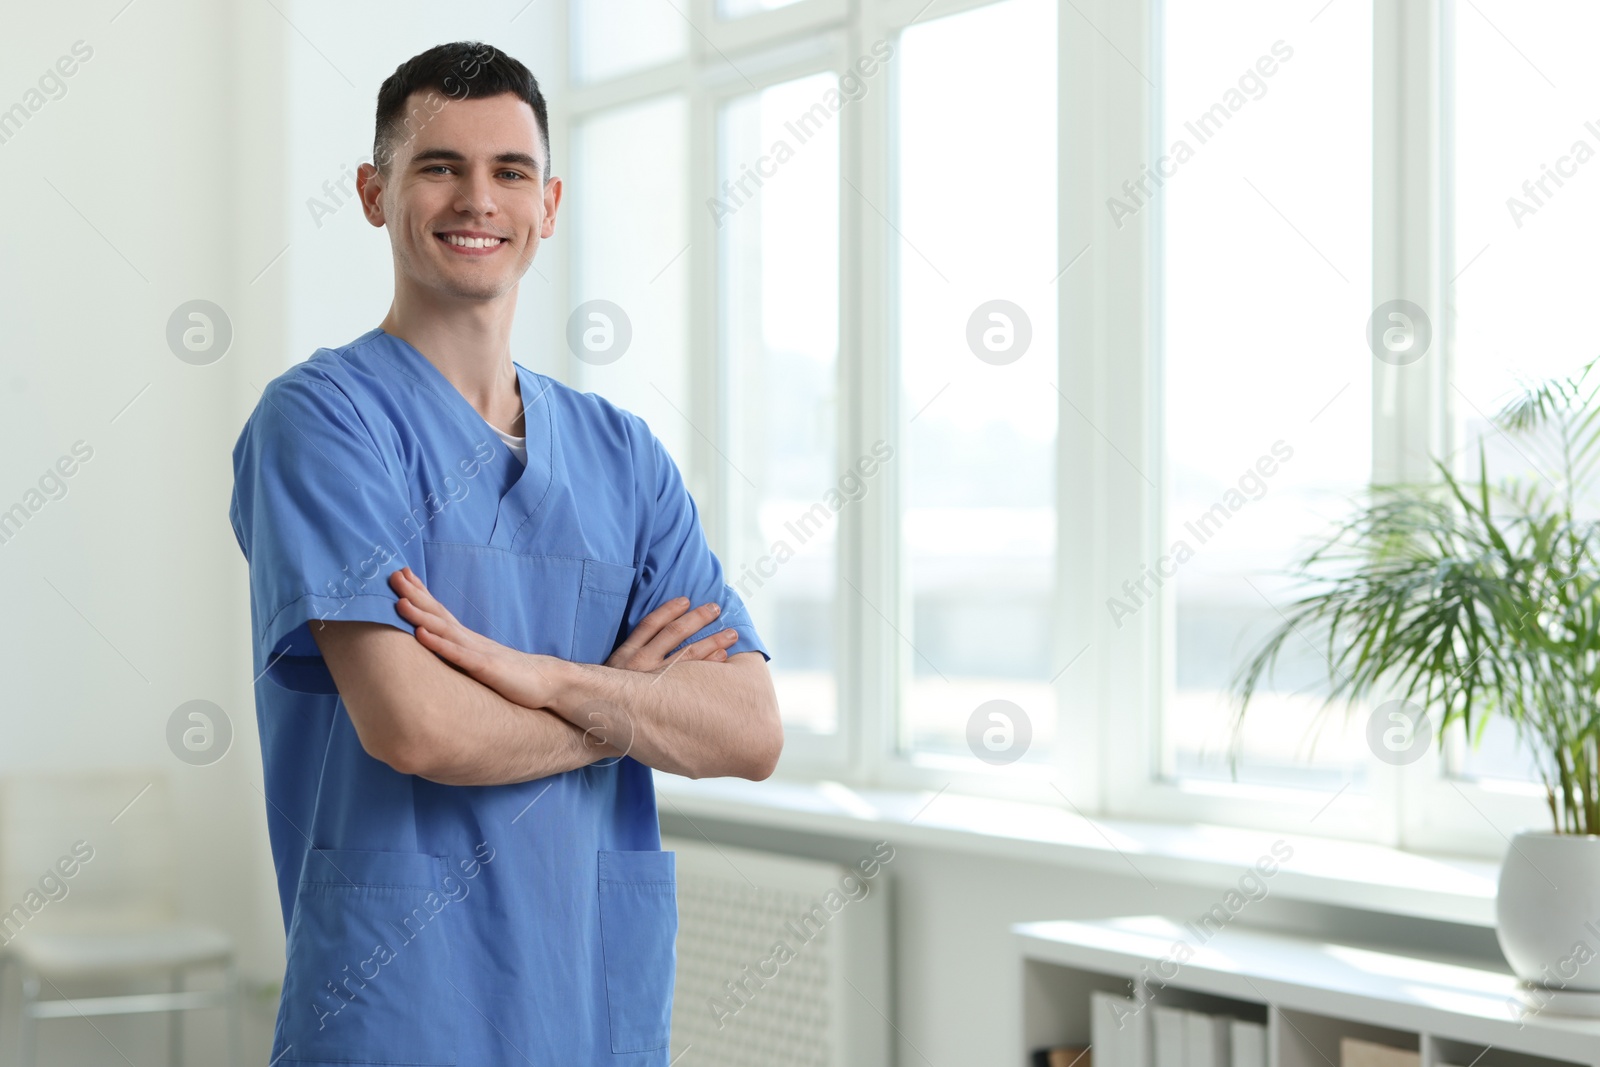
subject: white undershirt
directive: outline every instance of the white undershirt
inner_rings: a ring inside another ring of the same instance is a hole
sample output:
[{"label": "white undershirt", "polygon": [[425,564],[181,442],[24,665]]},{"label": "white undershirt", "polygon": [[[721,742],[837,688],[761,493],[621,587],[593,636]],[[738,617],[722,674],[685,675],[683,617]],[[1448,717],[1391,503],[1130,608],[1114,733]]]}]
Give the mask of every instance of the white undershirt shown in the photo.
[{"label": "white undershirt", "polygon": [[490,424],[495,432],[507,446],[510,451],[526,466],[527,460],[527,453],[525,441],[525,437],[514,436]]}]

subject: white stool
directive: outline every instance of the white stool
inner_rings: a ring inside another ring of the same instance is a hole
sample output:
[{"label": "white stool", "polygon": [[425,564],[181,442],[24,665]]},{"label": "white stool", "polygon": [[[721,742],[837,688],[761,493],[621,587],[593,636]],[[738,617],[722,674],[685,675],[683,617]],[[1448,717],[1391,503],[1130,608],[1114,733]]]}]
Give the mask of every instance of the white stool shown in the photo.
[{"label": "white stool", "polygon": [[[35,1065],[38,1022],[48,1019],[91,1019],[96,1016],[157,1012],[169,1013],[169,1062],[181,1066],[183,1012],[220,1007],[227,1012],[228,1064],[236,1067],[239,1055],[239,982],[232,940],[223,930],[178,919],[173,841],[175,824],[163,770],[19,775],[0,779],[0,961],[0,994],[10,969],[17,969],[23,989],[19,1030],[21,1067]],[[61,985],[110,980],[136,983],[140,975],[163,981],[164,989],[107,996],[66,996]],[[221,985],[203,989],[185,988],[189,971],[220,969]],[[73,847],[84,842],[94,851],[87,861]],[[38,911],[19,905],[31,891]],[[58,899],[43,891],[45,881]]]}]

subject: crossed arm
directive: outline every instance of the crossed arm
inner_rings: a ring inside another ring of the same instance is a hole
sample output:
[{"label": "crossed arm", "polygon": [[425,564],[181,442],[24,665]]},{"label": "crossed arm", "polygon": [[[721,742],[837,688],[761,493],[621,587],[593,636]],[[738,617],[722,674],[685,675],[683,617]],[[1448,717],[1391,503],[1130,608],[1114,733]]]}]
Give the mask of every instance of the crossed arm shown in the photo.
[{"label": "crossed arm", "polygon": [[682,598],[650,613],[602,666],[516,651],[462,626],[407,569],[390,575],[399,614],[416,629],[414,635],[381,623],[344,621],[313,625],[312,631],[364,748],[397,770],[446,784],[487,785],[526,781],[628,755],[651,767],[693,778],[732,775],[761,781],[772,773],[783,743],[774,687],[761,652],[725,655],[734,635],[725,630],[672,654],[678,643],[714,619],[715,604],[690,610]]}]

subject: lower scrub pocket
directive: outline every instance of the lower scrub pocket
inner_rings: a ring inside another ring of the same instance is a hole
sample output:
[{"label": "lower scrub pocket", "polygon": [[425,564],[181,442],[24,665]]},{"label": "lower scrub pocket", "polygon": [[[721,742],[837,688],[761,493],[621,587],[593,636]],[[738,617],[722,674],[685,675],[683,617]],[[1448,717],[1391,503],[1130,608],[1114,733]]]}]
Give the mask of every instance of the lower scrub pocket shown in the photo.
[{"label": "lower scrub pocket", "polygon": [[288,938],[281,1022],[285,1063],[455,1066],[454,993],[448,979],[451,957],[448,919],[452,899],[443,891],[445,866],[441,858],[425,854],[313,849],[306,858]]},{"label": "lower scrub pocket", "polygon": [[678,926],[674,852],[656,851],[598,851],[597,856],[599,913],[612,1053],[623,1053],[653,1050],[668,1046],[675,967],[675,940]]}]

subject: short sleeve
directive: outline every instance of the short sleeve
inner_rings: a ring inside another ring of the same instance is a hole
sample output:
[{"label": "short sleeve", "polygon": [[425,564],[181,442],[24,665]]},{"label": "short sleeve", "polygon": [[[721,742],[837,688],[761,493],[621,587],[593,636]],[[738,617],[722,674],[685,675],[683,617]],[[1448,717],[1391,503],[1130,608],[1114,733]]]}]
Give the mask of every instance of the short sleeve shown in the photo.
[{"label": "short sleeve", "polygon": [[743,652],[758,651],[770,662],[769,651],[757,632],[742,599],[725,581],[723,567],[706,542],[697,508],[686,487],[678,468],[661,443],[640,419],[635,424],[648,438],[654,473],[654,504],[649,523],[637,586],[629,605],[626,631],[630,632],[650,612],[679,596],[688,596],[692,608],[713,601],[721,606],[718,617],[684,641],[687,645],[730,627],[737,631],[737,640],[726,650],[729,657]]},{"label": "short sleeve", "polygon": [[320,694],[337,692],[310,629],[324,621],[369,621],[390,624],[410,634],[412,628],[397,614],[387,575],[408,564],[389,530],[410,514],[403,483],[384,461],[349,396],[329,383],[304,377],[278,379],[269,384],[240,436],[233,455],[235,480],[229,518],[248,563],[256,674],[289,689]]}]

